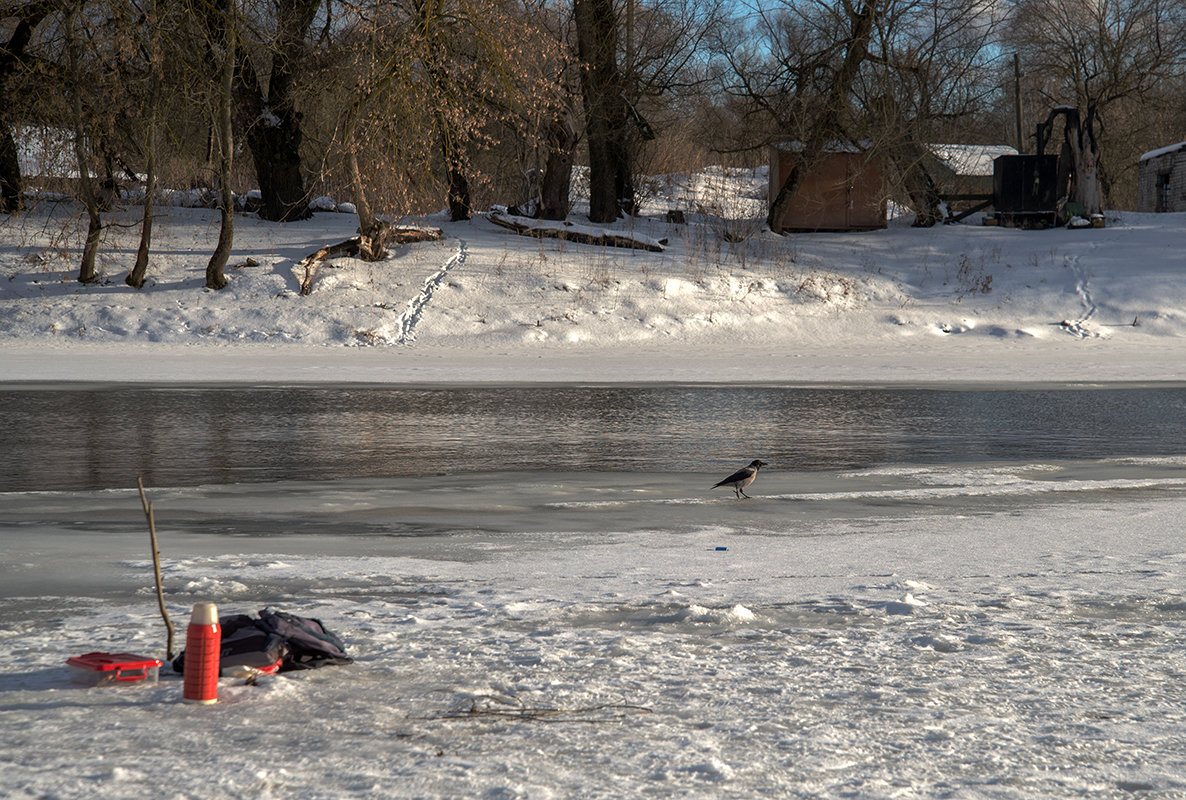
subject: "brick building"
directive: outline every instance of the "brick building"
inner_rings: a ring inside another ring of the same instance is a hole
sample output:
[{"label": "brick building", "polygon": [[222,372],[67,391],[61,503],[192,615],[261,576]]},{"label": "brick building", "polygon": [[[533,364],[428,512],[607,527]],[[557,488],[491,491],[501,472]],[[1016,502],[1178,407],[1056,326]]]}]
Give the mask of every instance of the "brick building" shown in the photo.
[{"label": "brick building", "polygon": [[1145,153],[1139,160],[1137,206],[1139,212],[1175,212],[1186,211],[1186,141]]}]

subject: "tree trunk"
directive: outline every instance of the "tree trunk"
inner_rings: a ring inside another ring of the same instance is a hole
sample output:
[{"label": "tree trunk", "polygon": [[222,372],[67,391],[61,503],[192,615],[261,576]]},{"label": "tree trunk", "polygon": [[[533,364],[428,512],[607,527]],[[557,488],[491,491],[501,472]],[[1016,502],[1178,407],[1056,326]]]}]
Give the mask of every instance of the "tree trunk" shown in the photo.
[{"label": "tree trunk", "polygon": [[449,169],[449,180],[448,201],[451,221],[464,221],[471,219],[472,203],[468,181],[464,172],[455,162]]},{"label": "tree trunk", "polygon": [[258,123],[247,136],[261,191],[262,203],[258,213],[262,219],[283,222],[301,220],[311,217],[308,193],[304,185],[301,161],[299,153],[300,131],[287,126],[268,126]]},{"label": "tree trunk", "polygon": [[623,204],[632,209],[634,202],[631,167],[626,138],[627,115],[623,93],[625,88],[617,63],[617,22],[612,0],[576,0],[574,6],[579,56],[584,65],[581,74],[582,95],[584,99],[590,174],[590,221],[602,223],[617,219]]},{"label": "tree trunk", "polygon": [[827,137],[816,136],[815,131],[796,157],[789,174],[773,200],[767,219],[767,225],[775,234],[783,234],[783,222],[797,192],[801,186],[807,174],[826,147]]},{"label": "tree trunk", "polygon": [[942,220],[940,209],[941,198],[933,181],[921,160],[913,159],[905,166],[904,177],[905,188],[915,211],[915,216],[911,227],[932,227]]},{"label": "tree trunk", "polygon": [[20,4],[5,12],[8,16],[18,18],[7,43],[0,45],[0,98],[6,98],[0,101],[0,213],[15,213],[23,209],[23,190],[17,146],[10,121],[6,116],[8,109],[9,78],[26,65],[25,51],[38,24],[50,13],[58,10],[62,0],[34,0],[34,2]]},{"label": "tree trunk", "polygon": [[235,68],[236,34],[233,8],[228,3],[222,6],[223,20],[223,53],[217,121],[217,129],[219,144],[219,182],[220,229],[218,243],[207,265],[205,285],[209,289],[220,290],[226,286],[225,268],[233,245],[234,213],[234,201],[231,183],[231,173],[233,162],[232,93]]},{"label": "tree trunk", "polygon": [[857,12],[846,0],[845,5],[852,27],[852,33],[847,45],[844,60],[834,76],[824,106],[810,127],[807,139],[788,177],[774,198],[767,219],[767,225],[774,233],[782,233],[785,216],[808,171],[825,150],[828,142],[839,137],[842,114],[862,64],[867,57],[878,0],[864,0],[861,9]]},{"label": "tree trunk", "polygon": [[156,174],[157,135],[159,122],[160,64],[156,36],[156,5],[155,0],[151,5],[149,24],[153,40],[150,45],[150,94],[145,147],[146,151],[146,167],[145,194],[143,202],[141,234],[134,266],[125,279],[126,284],[137,289],[143,288],[147,269],[152,236],[152,231]]},{"label": "tree trunk", "polygon": [[[77,280],[81,283],[93,283],[99,280],[95,266],[95,262],[102,226],[101,217],[93,190],[85,192],[90,197],[85,200],[88,217],[88,228]],[[83,179],[83,184],[89,184],[89,179]]]},{"label": "tree trunk", "polygon": [[89,159],[86,152],[81,92],[83,83],[79,63],[79,50],[81,46],[75,29],[76,17],[80,14],[83,3],[79,0],[66,19],[68,65],[71,81],[71,108],[74,128],[73,147],[78,173],[78,192],[87,212],[88,220],[88,229],[83,251],[77,280],[82,283],[92,283],[98,280],[95,262],[102,226],[99,202],[91,179]]},{"label": "tree trunk", "polygon": [[100,136],[99,141],[99,149],[103,171],[103,176],[98,185],[97,199],[102,212],[110,212],[115,206],[118,196],[118,181],[115,175],[115,159],[105,136]]},{"label": "tree trunk", "polygon": [[1068,124],[1065,130],[1066,139],[1071,151],[1074,174],[1074,189],[1071,199],[1081,204],[1087,217],[1102,214],[1102,195],[1099,171],[1100,150],[1094,133],[1095,107],[1089,107],[1083,127]]},{"label": "tree trunk", "polygon": [[562,220],[567,217],[570,207],[571,175],[577,140],[577,134],[571,122],[569,109],[565,109],[555,115],[547,137],[548,152],[544,172],[540,186],[540,202],[539,217],[549,220]]},{"label": "tree trunk", "polygon": [[[447,201],[451,221],[463,221],[471,218],[471,194],[465,171],[466,166],[461,147],[462,143],[456,136],[456,128],[449,121],[442,108],[435,111],[435,121],[444,163],[447,173]],[[446,32],[443,28],[444,4],[438,0],[431,2],[418,1],[413,3],[417,13],[417,26],[424,32],[429,58],[426,73],[431,83],[439,93],[447,93],[450,80],[441,66],[449,61],[451,56],[444,40]]]},{"label": "tree trunk", "polygon": [[378,261],[386,256],[384,231],[388,228],[382,221],[375,217],[368,200],[353,141],[347,147],[347,165],[351,181],[352,197],[359,220],[359,257],[365,261]]},{"label": "tree trunk", "polygon": [[911,124],[912,120],[902,113],[898,101],[888,94],[878,102],[878,115],[884,130],[885,144],[883,150],[896,169],[901,183],[915,212],[913,227],[931,227],[942,221],[940,206],[942,199],[927,166],[931,155]]},{"label": "tree trunk", "polygon": [[[244,56],[237,85],[237,107],[240,111],[241,127],[256,173],[262,200],[259,214],[261,218],[273,221],[293,221],[311,217],[304,180],[300,150],[302,135],[299,116],[292,107],[291,98],[285,97],[291,78],[280,78],[274,71],[268,98],[262,95],[256,73],[249,59]],[[277,56],[273,64],[273,71],[288,61]]]},{"label": "tree trunk", "polygon": [[471,196],[469,186],[460,157],[450,139],[447,124],[443,120],[439,123],[442,127],[442,149],[448,172],[448,185],[447,198],[451,222],[469,220],[471,216]]},{"label": "tree trunk", "polygon": [[17,213],[23,208],[22,182],[16,141],[9,125],[0,120],[0,213]]},{"label": "tree trunk", "polygon": [[910,133],[904,133],[889,145],[889,156],[896,165],[902,177],[903,187],[907,193],[916,214],[911,227],[932,227],[942,221],[940,209],[941,198],[926,165],[926,150]]},{"label": "tree trunk", "polygon": [[589,156],[589,219],[596,223],[612,222],[618,218],[617,192],[614,186],[614,170],[612,162],[611,149],[608,145],[608,132],[603,120],[594,116],[587,119],[587,137]]},{"label": "tree trunk", "polygon": [[239,78],[236,82],[236,101],[242,130],[255,167],[263,204],[259,211],[261,218],[274,221],[293,221],[310,217],[308,192],[305,186],[300,149],[303,137],[301,117],[294,104],[293,91],[294,77],[302,59],[306,35],[322,0],[280,0],[274,4],[277,17],[270,74],[266,93],[261,89],[258,74],[248,54],[240,53]]},{"label": "tree trunk", "polygon": [[136,257],[133,268],[125,279],[126,284],[139,290],[144,286],[151,245],[154,208],[155,180],[155,123],[152,123],[152,129],[149,136],[149,150],[146,168],[145,196],[143,202],[141,234]]}]

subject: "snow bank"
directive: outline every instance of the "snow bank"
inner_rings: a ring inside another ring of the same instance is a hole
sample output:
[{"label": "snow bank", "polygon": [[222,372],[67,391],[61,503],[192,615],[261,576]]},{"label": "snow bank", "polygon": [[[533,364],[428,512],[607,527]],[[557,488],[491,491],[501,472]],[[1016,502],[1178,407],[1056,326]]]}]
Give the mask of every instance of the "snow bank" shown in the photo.
[{"label": "snow bank", "polygon": [[[464,223],[424,220],[446,232],[443,242],[403,246],[380,264],[339,257],[322,266],[307,297],[300,296],[296,264],[315,249],[353,235],[357,221],[349,214],[319,214],[307,221],[280,225],[240,215],[227,290],[203,289],[204,264],[217,238],[217,212],[198,208],[162,207],[147,286],[139,292],[122,283],[136,245],[136,227],[109,226],[99,260],[101,283],[83,286],[73,280],[85,225],[69,205],[46,203],[0,222],[0,380],[52,379],[358,381],[502,381],[513,380],[853,382],[1186,381],[1186,284],[1179,273],[1186,246],[1186,214],[1111,214],[1106,229],[1025,231],[964,224],[917,230],[897,223],[881,231],[777,236],[760,230],[760,174],[720,173],[672,182],[644,215],[610,226],[617,236],[666,243],[661,253],[518,236],[479,218]],[[687,224],[667,223],[664,211],[694,197],[736,200],[727,213],[689,212]],[[139,209],[127,209],[112,220],[130,222]]]}]

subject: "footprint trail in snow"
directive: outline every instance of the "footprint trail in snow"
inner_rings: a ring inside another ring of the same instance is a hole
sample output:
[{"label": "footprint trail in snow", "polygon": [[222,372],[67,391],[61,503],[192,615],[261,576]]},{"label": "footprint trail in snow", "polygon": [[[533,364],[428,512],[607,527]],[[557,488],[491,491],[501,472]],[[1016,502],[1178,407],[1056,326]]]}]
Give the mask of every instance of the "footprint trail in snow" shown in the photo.
[{"label": "footprint trail in snow", "polygon": [[458,239],[457,251],[441,266],[438,271],[425,280],[423,287],[418,294],[408,301],[407,306],[398,319],[399,333],[396,343],[404,345],[412,344],[415,340],[415,329],[421,319],[425,307],[429,302],[434,292],[444,280],[449,270],[464,263],[468,255],[468,246],[464,239]]},{"label": "footprint trail in snow", "polygon": [[1075,288],[1085,312],[1079,320],[1065,320],[1060,323],[1065,331],[1080,338],[1091,338],[1098,337],[1099,333],[1090,329],[1086,324],[1094,315],[1097,309],[1088,285],[1089,277],[1079,261],[1079,256],[1075,255],[1069,259],[1067,264],[1073,272],[1076,280]]}]

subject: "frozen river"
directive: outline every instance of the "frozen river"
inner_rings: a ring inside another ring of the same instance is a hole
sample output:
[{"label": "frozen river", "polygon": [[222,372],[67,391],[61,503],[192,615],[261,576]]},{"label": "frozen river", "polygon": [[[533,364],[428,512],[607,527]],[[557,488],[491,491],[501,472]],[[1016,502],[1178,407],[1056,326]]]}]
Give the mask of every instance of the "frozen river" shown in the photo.
[{"label": "frozen river", "polygon": [[[1171,797],[1186,793],[1186,541],[1186,388],[1171,387],[1005,391],[652,387],[509,387],[493,389],[18,387],[0,391],[5,417],[0,485],[0,638],[9,654],[0,668],[0,796],[25,797],[800,797]],[[357,663],[243,686],[226,681],[218,707],[184,707],[171,674],[158,684],[81,690],[65,679],[64,658],[97,649],[161,654],[164,635],[153,596],[145,524],[134,485],[142,473],[156,510],[170,611],[182,626],[193,602],[213,599],[227,614],[274,606],[319,618],[345,639]],[[769,462],[743,502],[710,484],[756,457]]]}]

